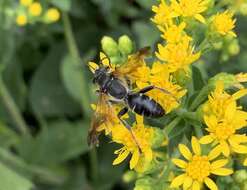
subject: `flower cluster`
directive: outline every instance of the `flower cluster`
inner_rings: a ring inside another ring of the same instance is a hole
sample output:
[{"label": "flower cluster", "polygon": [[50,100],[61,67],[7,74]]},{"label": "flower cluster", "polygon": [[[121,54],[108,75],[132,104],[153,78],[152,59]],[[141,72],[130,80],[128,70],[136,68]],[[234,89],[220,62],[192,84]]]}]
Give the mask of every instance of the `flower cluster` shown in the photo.
[{"label": "flower cluster", "polygon": [[59,11],[55,8],[50,8],[46,9],[46,8],[42,6],[40,2],[31,0],[20,0],[18,5],[16,9],[17,14],[16,17],[16,24],[20,26],[24,26],[28,24],[29,23],[41,22],[48,23],[52,23],[58,21],[60,17],[60,15]]}]

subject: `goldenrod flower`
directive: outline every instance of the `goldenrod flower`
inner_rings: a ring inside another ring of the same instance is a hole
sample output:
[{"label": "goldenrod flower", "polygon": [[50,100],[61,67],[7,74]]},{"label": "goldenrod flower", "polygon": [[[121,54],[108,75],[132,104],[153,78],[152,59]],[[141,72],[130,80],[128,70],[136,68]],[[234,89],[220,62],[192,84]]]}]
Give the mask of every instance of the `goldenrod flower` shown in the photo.
[{"label": "goldenrod flower", "polygon": [[240,74],[236,74],[235,77],[238,82],[242,83],[243,82],[247,82],[247,73],[238,73]]},{"label": "goldenrod flower", "polygon": [[187,23],[183,22],[181,23],[177,26],[178,25],[173,24],[169,26],[163,27],[159,27],[159,28],[163,33],[162,38],[166,40],[167,43],[177,43],[182,40],[183,37],[188,35],[186,35],[185,31],[184,33],[185,26],[186,28],[186,24]]},{"label": "goldenrod flower", "polygon": [[156,13],[154,17],[154,18],[150,19],[156,24],[162,26],[166,26],[170,24],[172,24],[172,19],[178,16],[172,9],[171,7],[166,4],[165,0],[161,0],[161,2],[158,6],[154,6],[152,7],[152,11]]},{"label": "goldenrod flower", "polygon": [[16,17],[16,21],[17,25],[21,26],[25,26],[27,23],[27,16],[25,14],[21,14]]},{"label": "goldenrod flower", "polygon": [[242,143],[247,143],[247,136],[243,135],[237,134],[237,131],[247,125],[247,112],[241,111],[242,107],[238,107],[236,100],[247,94],[247,89],[242,89],[232,95],[229,94],[224,91],[224,86],[222,82],[218,82],[215,91],[209,96],[209,100],[205,104],[203,108],[204,114],[204,120],[207,126],[206,130],[210,133],[200,139],[201,144],[206,144],[213,143],[217,147],[221,149],[222,153],[226,156],[230,155],[231,151],[242,154],[247,154],[247,145],[242,145]]},{"label": "goldenrod flower", "polygon": [[24,6],[28,6],[34,1],[32,0],[19,0],[20,4]]},{"label": "goldenrod flower", "polygon": [[235,27],[235,25],[236,19],[233,19],[233,13],[232,13],[227,10],[228,11],[222,12],[224,13],[219,13],[214,16],[212,24],[213,25],[213,29],[217,32],[222,35],[226,35],[228,34],[234,37],[236,37],[236,34],[232,31]]},{"label": "goldenrod flower", "polygon": [[204,17],[200,14],[206,11],[208,7],[208,0],[171,0],[171,7],[173,8],[174,12],[180,16],[187,17],[193,17],[199,21],[203,23],[205,23],[206,22]]},{"label": "goldenrod flower", "polygon": [[222,176],[227,176],[233,173],[232,169],[222,168],[228,163],[228,159],[219,159],[215,160],[220,154],[220,149],[214,149],[210,151],[208,155],[202,155],[201,147],[196,137],[192,137],[191,142],[193,153],[188,149],[188,147],[182,144],[179,145],[179,150],[183,156],[187,161],[180,159],[172,159],[173,163],[184,171],[184,173],[178,176],[172,181],[170,186],[173,188],[176,188],[183,185],[183,189],[199,190],[204,182],[208,188],[212,190],[218,190],[218,188],[214,181],[210,177],[211,174]]},{"label": "goldenrod flower", "polygon": [[193,53],[194,48],[190,45],[191,38],[187,37],[189,36],[185,36],[180,40],[181,41],[175,44],[171,43],[170,43],[165,46],[158,44],[158,52],[156,52],[156,56],[161,60],[166,62],[168,65],[169,71],[171,72],[175,72],[181,69],[185,71],[187,71],[189,65],[191,64],[200,58],[201,53],[200,52],[196,53]]},{"label": "goldenrod flower", "polygon": [[36,2],[32,3],[29,7],[29,11],[30,15],[35,16],[40,16],[42,12],[42,7],[40,3]]},{"label": "goldenrod flower", "polygon": [[123,126],[115,126],[112,131],[112,140],[115,142],[123,145],[123,147],[116,151],[114,153],[118,155],[116,159],[113,161],[113,165],[117,165],[123,161],[127,158],[129,154],[133,154],[132,155],[130,162],[130,169],[132,169],[136,167],[139,161],[143,161],[143,157],[145,160],[145,162],[151,162],[153,157],[153,154],[151,146],[152,146],[152,141],[154,130],[150,127],[145,127],[143,123],[143,117],[139,116],[136,116],[136,124],[133,125],[132,130],[133,133],[136,140],[136,142],[134,139],[129,130],[127,129]]},{"label": "goldenrod flower", "polygon": [[54,8],[50,8],[50,10],[49,8],[45,15],[46,19],[50,22],[55,22],[59,20],[60,16],[60,14],[58,10]]}]

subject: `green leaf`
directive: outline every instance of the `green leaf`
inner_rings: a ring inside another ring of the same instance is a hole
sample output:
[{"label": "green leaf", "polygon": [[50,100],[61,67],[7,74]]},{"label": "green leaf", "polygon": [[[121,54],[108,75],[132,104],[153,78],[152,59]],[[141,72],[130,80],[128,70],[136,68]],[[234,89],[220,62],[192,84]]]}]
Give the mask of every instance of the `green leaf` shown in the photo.
[{"label": "green leaf", "polygon": [[1,147],[9,147],[18,143],[19,139],[19,136],[12,130],[7,126],[4,124],[0,122],[0,143]]},{"label": "green leaf", "polygon": [[32,188],[33,186],[32,182],[25,178],[19,175],[19,174],[12,170],[7,167],[0,162],[0,190],[28,190]]},{"label": "green leaf", "polygon": [[80,105],[75,102],[67,92],[63,85],[60,75],[59,69],[61,60],[63,56],[64,51],[63,46],[55,46],[50,52],[43,62],[37,70],[32,79],[29,100],[31,104],[33,110],[44,116],[57,116],[72,115],[80,113]]},{"label": "green leaf", "polygon": [[139,47],[152,46],[158,41],[160,37],[160,33],[159,32],[153,24],[145,22],[139,21],[138,21],[134,23],[132,27],[133,27],[133,31],[134,31],[137,37]]},{"label": "green leaf", "polygon": [[51,0],[51,3],[59,8],[64,11],[69,11],[71,7],[71,0]]},{"label": "green leaf", "polygon": [[61,121],[54,122],[49,125],[47,129],[44,129],[36,138],[28,139],[26,137],[18,148],[21,157],[22,157],[27,161],[25,162],[31,163],[37,165],[47,165],[47,166],[60,163],[65,161],[76,157],[86,152],[89,148],[87,144],[87,135],[89,123],[85,122],[78,122],[74,123],[63,120],[59,120]]},{"label": "green leaf", "polygon": [[205,85],[206,84],[204,80],[201,72],[199,68],[195,66],[192,66],[192,72],[193,82],[194,90],[196,91],[202,89]]}]

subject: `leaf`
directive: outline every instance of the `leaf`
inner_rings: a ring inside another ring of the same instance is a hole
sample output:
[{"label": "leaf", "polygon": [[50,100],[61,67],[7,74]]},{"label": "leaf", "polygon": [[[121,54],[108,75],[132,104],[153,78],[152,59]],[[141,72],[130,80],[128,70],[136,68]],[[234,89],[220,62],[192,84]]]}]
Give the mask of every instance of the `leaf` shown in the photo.
[{"label": "leaf", "polygon": [[194,90],[196,91],[202,89],[205,85],[206,84],[204,80],[201,72],[199,68],[195,66],[192,66],[192,72],[193,82]]},{"label": "leaf", "polygon": [[36,138],[29,139],[25,138],[18,148],[20,155],[27,163],[31,163],[37,165],[42,165],[47,166],[60,163],[65,161],[76,157],[86,152],[89,148],[87,144],[87,134],[89,123],[85,122],[79,122],[73,123],[65,120],[62,120],[51,123],[48,128],[43,130]]},{"label": "leaf", "polygon": [[36,71],[36,72],[32,78],[31,83],[30,93],[29,100],[31,104],[32,109],[40,114],[44,116],[59,116],[79,114],[80,110],[80,105],[75,102],[69,95],[64,87],[61,79],[59,70],[60,66],[60,62],[63,55],[64,50],[62,45],[58,45],[51,49],[49,53],[40,66]]},{"label": "leaf", "polygon": [[32,182],[16,173],[16,172],[10,169],[4,165],[0,161],[0,190],[30,190],[33,186]]},{"label": "leaf", "polygon": [[132,27],[132,28],[135,33],[137,37],[138,43],[140,48],[143,47],[147,46],[151,46],[157,42],[160,37],[160,34],[158,30],[150,23],[143,22],[141,21],[137,21],[136,23],[135,21]]},{"label": "leaf", "polygon": [[19,136],[12,130],[7,126],[4,124],[0,122],[0,143],[1,147],[9,147],[18,143],[19,139]]},{"label": "leaf", "polygon": [[138,4],[139,3],[143,8],[145,8],[149,10],[151,9],[151,7],[157,3],[157,0],[136,0]]},{"label": "leaf", "polygon": [[69,11],[71,7],[71,0],[51,0],[51,3],[59,8],[64,11]]}]

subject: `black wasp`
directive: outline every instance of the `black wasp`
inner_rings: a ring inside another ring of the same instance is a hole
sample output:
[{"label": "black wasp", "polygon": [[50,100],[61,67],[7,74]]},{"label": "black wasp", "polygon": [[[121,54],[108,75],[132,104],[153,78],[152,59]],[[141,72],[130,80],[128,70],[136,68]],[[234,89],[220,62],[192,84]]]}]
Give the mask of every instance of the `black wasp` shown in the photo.
[{"label": "black wasp", "polygon": [[[88,138],[89,144],[98,144],[98,139],[97,128],[103,123],[110,120],[111,111],[112,103],[119,103],[124,105],[124,108],[116,115],[121,122],[131,133],[134,139],[135,139],[130,126],[127,122],[122,119],[122,116],[131,110],[137,114],[147,117],[155,118],[162,117],[165,113],[165,111],[161,105],[157,102],[144,94],[154,89],[158,89],[167,94],[172,95],[171,93],[164,89],[151,85],[144,88],[136,92],[132,91],[130,85],[128,85],[129,76],[136,72],[138,68],[144,64],[144,57],[149,53],[149,48],[143,48],[129,58],[126,63],[112,70],[109,66],[105,66],[102,64],[102,60],[96,69],[91,67],[91,71],[93,71],[94,75],[93,82],[98,84],[99,88],[98,92],[100,96],[95,112]],[[110,61],[107,57],[102,58]]]}]

